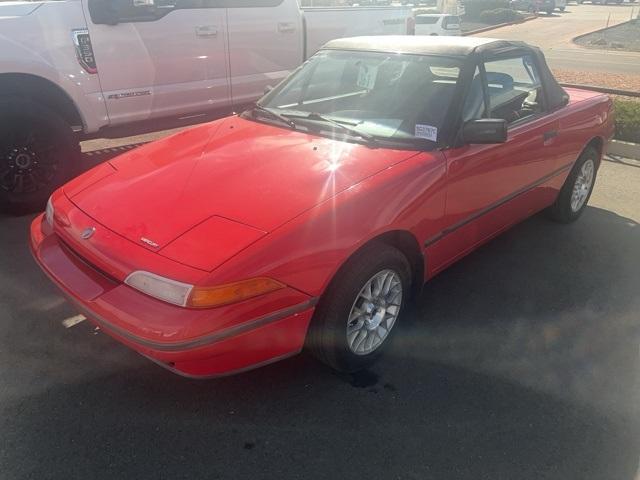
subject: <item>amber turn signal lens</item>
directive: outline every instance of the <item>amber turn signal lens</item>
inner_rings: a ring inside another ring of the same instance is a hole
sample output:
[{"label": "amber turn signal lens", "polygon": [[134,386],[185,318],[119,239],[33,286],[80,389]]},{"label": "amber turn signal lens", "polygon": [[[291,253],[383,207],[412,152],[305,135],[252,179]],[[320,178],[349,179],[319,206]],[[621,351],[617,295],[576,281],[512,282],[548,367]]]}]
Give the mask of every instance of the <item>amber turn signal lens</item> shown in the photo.
[{"label": "amber turn signal lens", "polygon": [[238,302],[284,288],[285,285],[275,280],[264,277],[260,277],[239,282],[211,287],[194,287],[190,295],[186,306],[196,308],[210,308]]}]

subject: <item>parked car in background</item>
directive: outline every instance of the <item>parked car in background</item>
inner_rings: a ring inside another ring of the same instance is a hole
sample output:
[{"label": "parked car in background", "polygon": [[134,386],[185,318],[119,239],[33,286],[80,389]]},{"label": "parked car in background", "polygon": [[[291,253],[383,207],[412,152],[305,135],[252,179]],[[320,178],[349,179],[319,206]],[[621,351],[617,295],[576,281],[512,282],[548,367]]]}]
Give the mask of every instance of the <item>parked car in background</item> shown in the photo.
[{"label": "parked car in background", "polygon": [[79,140],[93,136],[122,135],[141,123],[157,130],[159,120],[198,116],[207,112],[236,108],[260,98],[266,86],[276,84],[328,40],[349,35],[405,34],[412,7],[330,8],[299,9],[297,0],[218,0],[214,2],[196,2],[176,0],[67,0],[0,3],[0,207],[4,209],[42,208],[52,190],[80,170]]},{"label": "parked car in background", "polygon": [[334,40],[247,111],[148,144],[94,168],[57,190],[31,227],[31,248],[38,264],[92,322],[108,334],[174,372],[193,377],[223,375],[256,367],[298,353],[304,346],[336,370],[351,372],[367,367],[380,355],[401,322],[408,300],[429,279],[507,228],[543,209],[557,222],[574,222],[585,210],[606,144],[615,131],[612,101],[607,95],[575,89],[563,90],[553,77],[540,50],[522,43],[475,37],[390,36]]},{"label": "parked car in background", "polygon": [[[617,4],[621,4],[625,1],[623,0],[590,0],[590,2],[594,5],[605,5],[611,3]],[[581,4],[585,3],[585,0],[576,0],[578,4]],[[633,0],[629,2],[632,3]]]},{"label": "parked car in background", "polygon": [[525,11],[531,13],[545,12],[549,15],[551,15],[555,9],[557,4],[555,0],[510,0],[510,7],[515,10]]},{"label": "parked car in background", "polygon": [[460,19],[458,15],[442,14],[419,14],[415,16],[415,35],[430,35],[434,36],[443,35],[456,36],[461,35],[460,23]]}]

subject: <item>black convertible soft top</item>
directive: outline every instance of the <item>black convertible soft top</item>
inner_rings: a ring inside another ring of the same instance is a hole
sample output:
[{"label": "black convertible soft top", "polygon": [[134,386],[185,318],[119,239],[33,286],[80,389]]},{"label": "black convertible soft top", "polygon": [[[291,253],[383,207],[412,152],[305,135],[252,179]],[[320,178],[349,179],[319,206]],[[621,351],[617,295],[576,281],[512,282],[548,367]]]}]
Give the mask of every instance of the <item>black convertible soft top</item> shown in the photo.
[{"label": "black convertible soft top", "polygon": [[538,65],[542,84],[546,94],[548,105],[551,110],[565,106],[568,100],[568,95],[553,76],[540,49],[520,41],[515,41],[476,37],[418,36],[367,36],[338,39],[328,42],[322,49],[351,50],[422,55],[429,55],[467,57],[469,61],[476,63],[479,59],[486,60],[497,57],[524,52],[532,54],[535,58]]}]

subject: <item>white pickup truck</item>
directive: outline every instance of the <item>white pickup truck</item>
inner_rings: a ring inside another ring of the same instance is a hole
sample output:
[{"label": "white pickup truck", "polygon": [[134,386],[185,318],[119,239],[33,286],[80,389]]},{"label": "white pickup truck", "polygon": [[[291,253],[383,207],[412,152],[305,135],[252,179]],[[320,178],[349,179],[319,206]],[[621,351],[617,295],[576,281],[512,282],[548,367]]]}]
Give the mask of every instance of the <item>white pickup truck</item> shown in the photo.
[{"label": "white pickup truck", "polygon": [[203,113],[238,107],[260,98],[267,86],[276,84],[328,40],[344,36],[406,33],[411,7],[300,8],[297,0],[65,0],[5,2],[0,0],[0,209],[17,211],[42,207],[51,191],[80,169],[79,139],[113,135],[114,131],[134,132],[139,125],[160,126],[160,120],[193,117]]}]

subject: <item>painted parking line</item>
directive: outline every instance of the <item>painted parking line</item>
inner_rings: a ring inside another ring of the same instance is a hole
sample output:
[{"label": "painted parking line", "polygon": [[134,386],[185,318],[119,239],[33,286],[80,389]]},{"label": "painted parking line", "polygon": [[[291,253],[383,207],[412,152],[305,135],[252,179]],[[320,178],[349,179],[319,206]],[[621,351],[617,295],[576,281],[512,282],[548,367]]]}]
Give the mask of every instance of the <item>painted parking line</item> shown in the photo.
[{"label": "painted parking line", "polygon": [[79,314],[74,316],[67,318],[62,321],[62,325],[67,329],[72,327],[86,320],[85,316],[81,314]]}]

